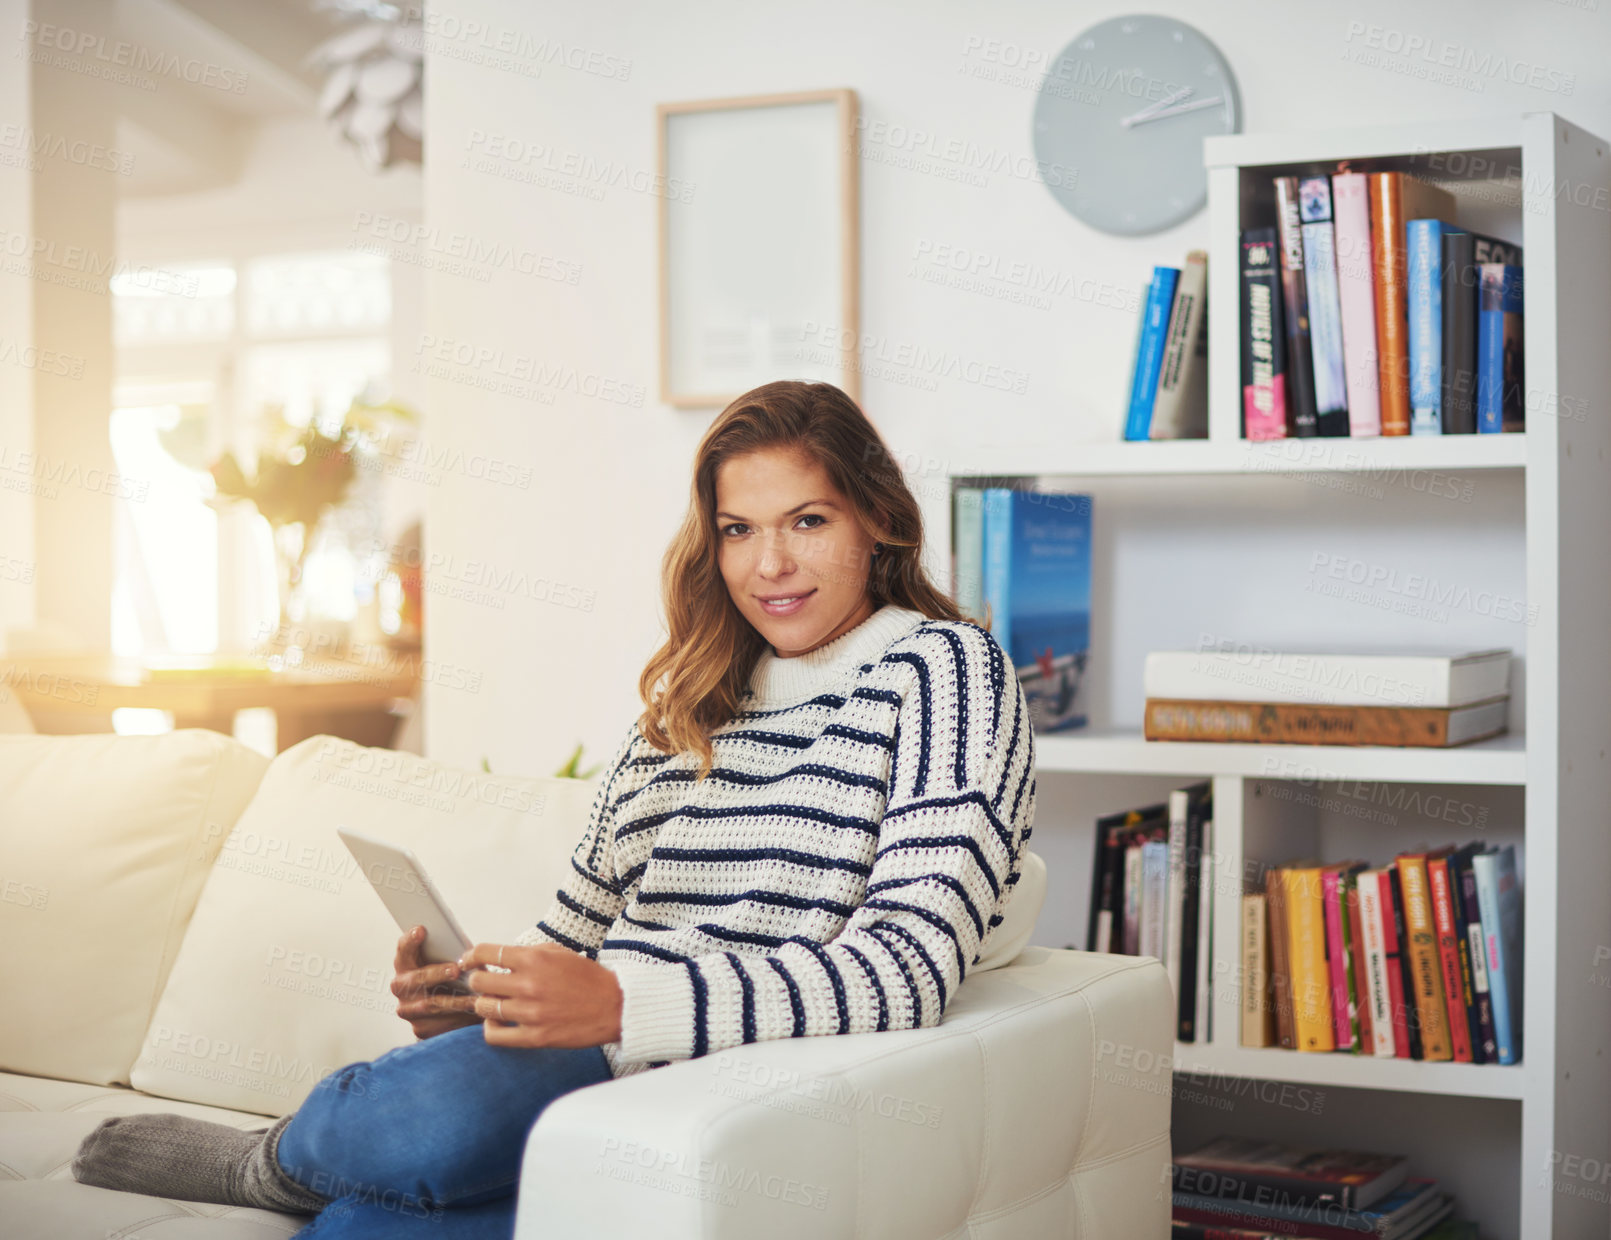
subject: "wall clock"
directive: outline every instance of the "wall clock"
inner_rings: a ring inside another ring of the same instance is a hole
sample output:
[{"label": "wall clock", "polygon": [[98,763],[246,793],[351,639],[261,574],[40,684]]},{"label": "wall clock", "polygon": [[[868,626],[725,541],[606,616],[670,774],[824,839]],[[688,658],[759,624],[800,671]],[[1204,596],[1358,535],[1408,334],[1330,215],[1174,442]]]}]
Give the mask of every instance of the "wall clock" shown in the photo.
[{"label": "wall clock", "polygon": [[1051,194],[1073,215],[1096,229],[1116,235],[1143,235],[1173,227],[1201,209],[1207,198],[1202,143],[1206,136],[1238,132],[1241,118],[1236,85],[1228,62],[1206,37],[1189,25],[1168,17],[1140,15],[1111,18],[1078,35],[1052,64],[1042,84],[1034,115],[1033,138],[1036,159],[1074,172],[1046,180]]}]

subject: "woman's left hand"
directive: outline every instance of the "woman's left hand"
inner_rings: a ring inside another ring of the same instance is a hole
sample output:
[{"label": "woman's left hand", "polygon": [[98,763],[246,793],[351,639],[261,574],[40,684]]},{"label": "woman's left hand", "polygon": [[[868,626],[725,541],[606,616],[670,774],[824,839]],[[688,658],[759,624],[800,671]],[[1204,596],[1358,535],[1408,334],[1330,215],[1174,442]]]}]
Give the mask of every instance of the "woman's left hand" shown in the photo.
[{"label": "woman's left hand", "polygon": [[[622,992],[611,970],[558,944],[548,943],[530,947],[479,943],[459,958],[465,983],[477,994],[472,1010],[484,1019],[483,1033],[488,1044],[524,1047],[582,1048],[617,1041],[621,1035]],[[508,973],[489,972],[479,966],[501,965]]]}]

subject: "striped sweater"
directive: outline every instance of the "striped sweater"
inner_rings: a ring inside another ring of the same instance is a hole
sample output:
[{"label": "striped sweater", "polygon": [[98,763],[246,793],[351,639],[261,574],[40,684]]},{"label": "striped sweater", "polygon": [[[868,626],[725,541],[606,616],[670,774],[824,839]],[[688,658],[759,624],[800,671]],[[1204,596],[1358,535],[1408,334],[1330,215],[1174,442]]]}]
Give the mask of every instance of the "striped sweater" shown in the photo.
[{"label": "striped sweater", "polygon": [[735,717],[713,733],[714,768],[702,783],[692,753],[667,755],[649,746],[636,724],[605,770],[567,880],[538,924],[515,940],[522,945],[556,942],[610,967],[623,991],[622,1038],[603,1047],[615,1077],[766,1039],[934,1026],[987,941],[1019,879],[1019,860],[1031,833],[1035,796],[1033,739],[1019,678],[1002,647],[986,630],[970,623],[931,620],[912,610],[887,604],[854,628],[814,651],[787,659],[764,651]]}]

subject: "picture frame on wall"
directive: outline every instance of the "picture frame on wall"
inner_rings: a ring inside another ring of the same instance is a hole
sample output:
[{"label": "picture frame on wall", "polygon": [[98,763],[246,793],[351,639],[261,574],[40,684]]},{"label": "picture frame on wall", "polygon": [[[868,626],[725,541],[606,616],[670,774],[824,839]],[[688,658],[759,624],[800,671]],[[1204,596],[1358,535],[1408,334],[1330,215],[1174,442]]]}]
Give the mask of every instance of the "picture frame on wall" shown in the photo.
[{"label": "picture frame on wall", "polygon": [[677,408],[722,407],[752,387],[781,378],[832,382],[859,401],[859,195],[856,93],[847,88],[657,105],[657,127],[661,401]]}]

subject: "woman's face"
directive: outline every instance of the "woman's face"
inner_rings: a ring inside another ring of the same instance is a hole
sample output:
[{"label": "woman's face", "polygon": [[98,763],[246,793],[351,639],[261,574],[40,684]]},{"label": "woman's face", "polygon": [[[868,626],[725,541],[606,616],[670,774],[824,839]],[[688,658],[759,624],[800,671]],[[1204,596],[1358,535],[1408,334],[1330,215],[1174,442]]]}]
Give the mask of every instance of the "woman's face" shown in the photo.
[{"label": "woman's face", "polygon": [[716,476],[716,531],[719,566],[728,590],[740,612],[772,646],[779,657],[794,657],[815,649],[859,624],[875,610],[866,589],[873,539],[858,523],[852,505],[833,485],[821,464],[799,453],[782,448],[761,450],[724,461]]}]

